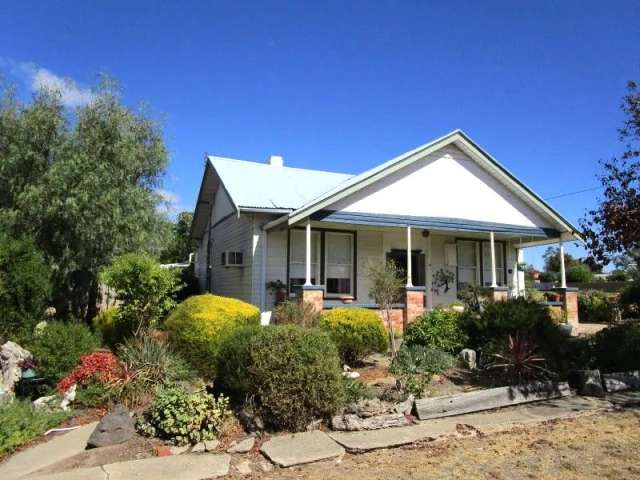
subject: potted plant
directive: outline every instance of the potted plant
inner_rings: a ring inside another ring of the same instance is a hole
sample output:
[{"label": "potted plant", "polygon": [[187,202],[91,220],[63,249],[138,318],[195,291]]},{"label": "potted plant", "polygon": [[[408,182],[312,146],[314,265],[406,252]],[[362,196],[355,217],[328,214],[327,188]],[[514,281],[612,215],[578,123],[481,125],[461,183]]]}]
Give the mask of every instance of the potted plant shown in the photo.
[{"label": "potted plant", "polygon": [[274,280],[266,283],[266,287],[269,292],[275,296],[275,304],[277,305],[286,302],[287,291],[286,284],[280,280]]}]

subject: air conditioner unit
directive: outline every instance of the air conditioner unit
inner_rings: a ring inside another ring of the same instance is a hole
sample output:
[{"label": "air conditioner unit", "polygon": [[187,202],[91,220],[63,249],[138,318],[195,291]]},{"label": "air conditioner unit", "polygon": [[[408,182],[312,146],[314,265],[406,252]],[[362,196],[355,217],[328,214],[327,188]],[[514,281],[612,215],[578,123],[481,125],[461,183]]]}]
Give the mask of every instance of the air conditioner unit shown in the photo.
[{"label": "air conditioner unit", "polygon": [[235,251],[224,251],[221,256],[221,262],[222,266],[229,267],[240,267],[244,266],[243,252]]}]

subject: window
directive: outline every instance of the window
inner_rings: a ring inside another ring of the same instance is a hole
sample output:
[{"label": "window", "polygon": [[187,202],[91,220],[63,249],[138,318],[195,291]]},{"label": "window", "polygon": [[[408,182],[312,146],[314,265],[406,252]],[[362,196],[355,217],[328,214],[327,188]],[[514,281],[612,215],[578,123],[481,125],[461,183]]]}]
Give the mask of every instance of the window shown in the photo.
[{"label": "window", "polygon": [[[504,243],[494,242],[495,252],[496,282],[498,286],[505,286],[504,253]],[[483,286],[490,286],[492,282],[491,259],[491,243],[486,241],[482,243],[482,253],[483,275]]]},{"label": "window", "polygon": [[243,266],[243,253],[238,251],[226,251],[221,254],[221,264],[224,266]]},{"label": "window", "polygon": [[478,255],[477,248],[477,242],[473,241],[457,241],[457,282],[458,290],[464,289],[467,285],[479,283]]},{"label": "window", "polygon": [[[411,251],[412,286],[425,286],[425,254],[418,251]],[[386,259],[394,262],[400,272],[400,275],[406,280],[407,272],[406,274],[407,262],[407,250],[393,249],[386,254]]]},{"label": "window", "polygon": [[325,277],[326,293],[329,295],[353,295],[353,274],[354,270],[353,266],[354,262],[353,253],[353,235],[349,233],[342,233],[326,232],[325,237]]},{"label": "window", "polygon": [[[306,251],[306,232],[303,230],[291,230],[289,241],[289,292],[293,294],[300,290],[306,279],[306,265],[305,261]],[[311,281],[316,286],[320,277],[320,232],[312,232],[311,241]]]}]

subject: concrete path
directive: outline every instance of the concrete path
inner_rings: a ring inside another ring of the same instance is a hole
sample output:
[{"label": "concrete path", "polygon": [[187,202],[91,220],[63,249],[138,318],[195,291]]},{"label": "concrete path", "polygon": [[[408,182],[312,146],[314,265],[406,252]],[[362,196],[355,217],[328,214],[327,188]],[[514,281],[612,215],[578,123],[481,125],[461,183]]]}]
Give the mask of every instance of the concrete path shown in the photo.
[{"label": "concrete path", "polygon": [[8,458],[5,462],[0,463],[0,479],[5,480],[12,480],[41,469],[53,464],[71,457],[85,450],[86,444],[89,437],[97,425],[97,422],[93,422],[64,434],[60,434],[45,442],[17,453]]},{"label": "concrete path", "polygon": [[109,464],[98,467],[85,468],[48,475],[24,477],[24,480],[159,480],[164,479],[199,480],[226,475],[229,470],[230,456],[226,454],[185,454],[166,457],[159,457]]},{"label": "concrete path", "polygon": [[331,439],[326,433],[317,430],[313,431],[274,437],[263,444],[260,451],[278,466],[287,467],[338,457],[344,454],[345,450]]},{"label": "concrete path", "polygon": [[445,418],[428,420],[412,426],[360,432],[332,432],[328,435],[351,452],[359,452],[383,448],[389,448],[413,443],[420,440],[436,438],[456,433],[458,425],[466,425],[485,430],[498,430],[508,428],[520,424],[527,424],[572,416],[586,411],[590,411],[612,407],[611,403],[599,399],[583,397],[568,397],[560,399],[545,401],[525,406],[508,408],[491,412],[468,414]]}]

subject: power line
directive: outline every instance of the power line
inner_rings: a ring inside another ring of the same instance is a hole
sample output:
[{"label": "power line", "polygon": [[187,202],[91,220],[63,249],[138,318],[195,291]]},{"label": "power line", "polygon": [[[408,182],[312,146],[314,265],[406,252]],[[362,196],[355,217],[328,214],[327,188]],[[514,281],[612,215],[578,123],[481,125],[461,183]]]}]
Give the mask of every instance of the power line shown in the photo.
[{"label": "power line", "polygon": [[546,197],[545,200],[551,200],[579,194],[592,191],[603,189],[605,187],[599,186],[595,187],[593,187],[576,191],[561,194],[549,197]]}]

